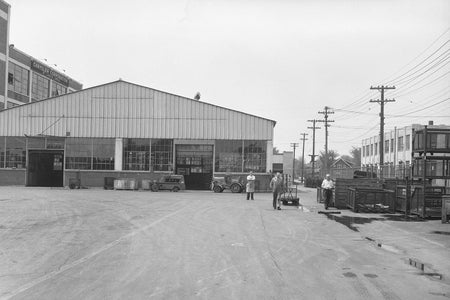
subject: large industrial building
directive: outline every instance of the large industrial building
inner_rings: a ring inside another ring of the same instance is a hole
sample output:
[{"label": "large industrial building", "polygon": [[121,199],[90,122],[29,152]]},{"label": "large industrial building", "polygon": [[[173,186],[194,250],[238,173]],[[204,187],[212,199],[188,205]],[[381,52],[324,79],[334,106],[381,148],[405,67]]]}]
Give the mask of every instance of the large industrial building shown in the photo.
[{"label": "large industrial building", "polygon": [[28,103],[39,101],[51,97],[75,91],[82,89],[82,84],[75,80],[69,77],[63,72],[59,71],[40,60],[17,49],[14,45],[10,45],[9,31],[11,6],[3,0],[0,0],[0,110]]},{"label": "large industrial building", "polygon": [[273,136],[275,121],[164,92],[120,80],[114,82],[18,106],[0,111],[0,185],[52,186],[67,186],[72,178],[81,178],[81,184],[87,186],[103,186],[105,177],[145,179],[152,179],[168,173],[185,175],[187,189],[208,189],[213,176],[229,174],[245,174],[252,171],[262,178],[272,171],[273,161]]}]

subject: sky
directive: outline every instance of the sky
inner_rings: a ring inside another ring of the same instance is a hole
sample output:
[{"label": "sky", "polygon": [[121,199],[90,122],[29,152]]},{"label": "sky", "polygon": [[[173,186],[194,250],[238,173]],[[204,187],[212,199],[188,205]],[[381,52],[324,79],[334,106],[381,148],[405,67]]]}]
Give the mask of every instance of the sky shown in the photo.
[{"label": "sky", "polygon": [[[426,124],[431,119],[436,124],[450,124],[450,0],[228,0],[131,0],[127,1],[105,0],[6,0],[11,6],[10,43],[22,51],[49,64],[82,83],[84,88],[100,85],[120,79],[189,98],[200,92],[202,101],[277,121],[274,131],[274,146],[281,151],[292,151],[291,143],[299,143],[295,157],[301,157],[301,133],[307,133],[305,144],[305,157],[312,153],[313,141],[312,119],[323,120],[324,114],[319,114],[326,106],[331,108],[328,147],[342,155],[348,155],[352,147],[360,147],[362,139],[379,134],[379,118],[380,104],[368,101],[380,99],[378,90],[370,90],[370,86],[389,85],[397,88],[385,91],[385,99],[396,99],[385,104],[385,131],[415,123]],[[315,152],[324,151],[325,135],[323,123],[315,123],[321,128],[316,130]]]}]

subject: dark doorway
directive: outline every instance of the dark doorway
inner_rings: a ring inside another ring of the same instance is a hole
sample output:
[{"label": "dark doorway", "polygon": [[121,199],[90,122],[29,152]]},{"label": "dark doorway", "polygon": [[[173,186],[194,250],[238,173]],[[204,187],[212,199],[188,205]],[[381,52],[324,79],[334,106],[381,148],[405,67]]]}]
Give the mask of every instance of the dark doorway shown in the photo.
[{"label": "dark doorway", "polygon": [[64,152],[55,150],[29,150],[28,155],[28,159],[27,186],[56,187],[63,187],[63,172]]},{"label": "dark doorway", "polygon": [[183,175],[185,179],[186,189],[197,190],[206,190],[210,189],[213,171],[213,145],[176,145],[176,174]]}]

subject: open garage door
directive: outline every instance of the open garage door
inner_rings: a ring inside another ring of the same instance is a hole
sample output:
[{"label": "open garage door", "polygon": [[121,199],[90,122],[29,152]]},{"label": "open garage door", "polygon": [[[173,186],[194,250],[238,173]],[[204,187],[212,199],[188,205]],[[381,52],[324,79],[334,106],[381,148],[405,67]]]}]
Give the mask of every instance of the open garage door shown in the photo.
[{"label": "open garage door", "polygon": [[213,171],[213,145],[176,145],[176,174],[183,175],[185,179],[186,189],[197,190],[208,190],[210,187]]},{"label": "open garage door", "polygon": [[28,186],[55,187],[63,187],[63,172],[64,152],[59,150],[29,150],[28,155],[27,185]]}]

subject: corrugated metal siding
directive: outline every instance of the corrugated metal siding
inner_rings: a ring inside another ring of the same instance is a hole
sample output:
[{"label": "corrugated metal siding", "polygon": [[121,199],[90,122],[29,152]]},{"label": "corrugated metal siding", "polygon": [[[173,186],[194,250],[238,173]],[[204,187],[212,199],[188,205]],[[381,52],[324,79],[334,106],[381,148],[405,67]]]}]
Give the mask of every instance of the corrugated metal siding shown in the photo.
[{"label": "corrugated metal siding", "polygon": [[65,136],[68,131],[72,137],[112,137],[147,138],[204,139],[250,139],[273,140],[273,121],[208,104],[121,81],[105,85],[18,107],[0,112],[0,136],[15,136],[44,134],[48,135]]}]

